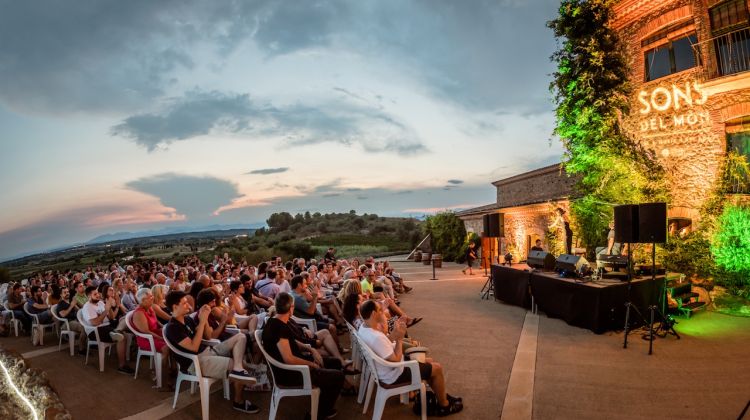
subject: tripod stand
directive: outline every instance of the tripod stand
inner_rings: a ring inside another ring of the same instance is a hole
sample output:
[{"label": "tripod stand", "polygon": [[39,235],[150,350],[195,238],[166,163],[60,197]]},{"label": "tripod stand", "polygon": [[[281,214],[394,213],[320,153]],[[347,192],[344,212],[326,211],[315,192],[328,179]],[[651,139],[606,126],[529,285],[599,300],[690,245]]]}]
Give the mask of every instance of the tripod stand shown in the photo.
[{"label": "tripod stand", "polygon": [[[649,334],[649,355],[653,354],[653,341],[654,335],[662,337],[666,337],[667,334],[671,334],[680,339],[679,335],[674,328],[675,321],[665,316],[667,303],[666,288],[666,276],[665,276],[662,289],[660,290],[659,299],[661,302],[662,310],[658,306],[658,302],[649,306],[650,315]],[[655,274],[656,269],[655,264],[655,243],[652,243],[652,286],[657,288]],[[659,325],[658,329],[654,330],[655,315],[658,315]]]},{"label": "tripod stand", "polygon": [[627,280],[628,284],[627,289],[627,296],[625,305],[626,307],[626,312],[624,330],[624,337],[623,348],[627,348],[628,336],[631,331],[629,327],[631,312],[632,309],[645,326],[646,321],[639,309],[630,301],[631,290],[632,286],[632,267],[631,244],[629,241],[627,244],[628,259],[627,270]]}]

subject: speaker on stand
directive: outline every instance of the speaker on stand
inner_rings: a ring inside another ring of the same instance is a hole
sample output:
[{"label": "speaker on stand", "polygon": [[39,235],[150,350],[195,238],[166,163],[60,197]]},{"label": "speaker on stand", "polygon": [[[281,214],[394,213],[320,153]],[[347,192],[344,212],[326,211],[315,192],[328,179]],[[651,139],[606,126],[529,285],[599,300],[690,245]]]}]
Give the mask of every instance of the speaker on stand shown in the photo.
[{"label": "speaker on stand", "polygon": [[[650,243],[652,246],[652,285],[656,286],[656,281],[655,248],[657,243],[665,243],[667,240],[667,207],[666,203],[644,203],[639,205],[638,226],[638,238],[640,243]],[[651,355],[653,350],[653,336],[660,333],[673,335],[679,339],[680,337],[674,328],[674,320],[666,316],[666,276],[665,276],[657,303],[649,306],[650,315],[649,342],[649,355]],[[657,316],[660,323],[658,331],[654,331],[654,323]]]}]

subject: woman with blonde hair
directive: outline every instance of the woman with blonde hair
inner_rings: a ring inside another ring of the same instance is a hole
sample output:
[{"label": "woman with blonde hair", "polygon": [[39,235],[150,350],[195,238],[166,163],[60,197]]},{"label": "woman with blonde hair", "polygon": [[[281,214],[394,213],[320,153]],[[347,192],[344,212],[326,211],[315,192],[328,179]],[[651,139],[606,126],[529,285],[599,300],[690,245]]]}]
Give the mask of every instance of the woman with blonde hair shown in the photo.
[{"label": "woman with blonde hair", "polygon": [[171,316],[167,311],[165,302],[166,294],[169,290],[168,286],[161,284],[155,284],[151,289],[153,296],[153,302],[152,306],[159,322],[164,323],[169,322]]}]

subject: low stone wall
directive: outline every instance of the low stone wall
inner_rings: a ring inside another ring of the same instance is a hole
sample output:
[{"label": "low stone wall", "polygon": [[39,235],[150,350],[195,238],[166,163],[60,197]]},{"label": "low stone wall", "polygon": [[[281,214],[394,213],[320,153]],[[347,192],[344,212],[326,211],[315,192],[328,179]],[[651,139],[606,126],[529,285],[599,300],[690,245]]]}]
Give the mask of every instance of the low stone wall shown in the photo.
[{"label": "low stone wall", "polygon": [[0,369],[0,419],[30,419],[34,418],[29,407],[21,399],[8,381],[5,371],[23,396],[30,401],[40,419],[68,420],[73,418],[65,408],[57,394],[51,386],[45,373],[37,369],[29,368],[26,362],[20,354],[0,349],[0,361],[6,370]]}]

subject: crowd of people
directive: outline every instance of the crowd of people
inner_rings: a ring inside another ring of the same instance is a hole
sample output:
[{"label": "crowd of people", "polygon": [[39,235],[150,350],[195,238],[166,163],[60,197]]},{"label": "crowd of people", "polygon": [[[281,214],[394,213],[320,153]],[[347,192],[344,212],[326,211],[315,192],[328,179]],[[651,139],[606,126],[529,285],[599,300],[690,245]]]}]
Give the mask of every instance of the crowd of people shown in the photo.
[{"label": "crowd of people", "polygon": [[[319,412],[324,419],[337,415],[335,405],[339,395],[356,395],[358,387],[351,378],[361,373],[345,355],[351,351],[341,339],[348,330],[347,323],[357,328],[363,340],[378,356],[390,361],[403,361],[403,350],[421,344],[409,337],[408,329],[422,320],[408,314],[400,307],[399,296],[412,290],[387,261],[335,259],[335,251],[331,247],[321,261],[298,258],[285,262],[279,256],[256,265],[234,260],[225,254],[205,263],[194,255],[179,262],[139,262],[124,266],[114,263],[107,267],[88,267],[84,270],[39,273],[22,282],[7,284],[0,288],[1,311],[0,334],[10,333],[9,319],[17,319],[35,344],[41,342],[44,331],[32,327],[32,313],[40,324],[51,324],[57,319],[67,319],[69,328],[77,333],[78,354],[84,354],[89,340],[95,340],[95,333],[86,334],[79,320],[96,329],[100,341],[115,344],[120,372],[133,375],[134,371],[127,361],[127,336],[133,327],[141,334],[150,335],[156,351],[162,355],[165,389],[174,389],[175,370],[189,371],[194,368],[189,360],[170,352],[167,342],[181,352],[197,355],[203,376],[231,380],[234,385],[233,408],[248,413],[258,413],[260,408],[243,397],[243,389],[268,390],[271,385],[267,380],[270,376],[253,333],[262,329],[262,344],[267,354],[283,363],[309,366],[313,384],[321,389]],[[441,365],[428,358],[419,368],[422,379],[428,381],[438,400],[438,416],[459,412],[463,406],[461,398],[447,394]],[[389,385],[409,381],[409,369],[378,367],[378,376]],[[273,379],[279,386],[301,385],[301,375],[273,368]],[[135,345],[150,351],[150,340],[137,336]],[[313,322],[317,328],[304,328],[307,322]],[[130,313],[131,325],[126,325],[126,315]]]}]

